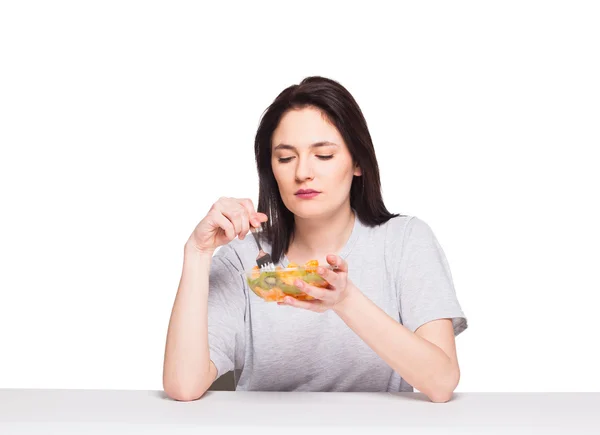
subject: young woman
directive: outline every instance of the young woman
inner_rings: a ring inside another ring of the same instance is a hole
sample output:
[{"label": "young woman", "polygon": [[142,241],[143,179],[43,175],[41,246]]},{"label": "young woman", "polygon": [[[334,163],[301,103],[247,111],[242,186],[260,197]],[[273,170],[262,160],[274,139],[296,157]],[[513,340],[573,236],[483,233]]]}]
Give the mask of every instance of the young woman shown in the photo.
[{"label": "young woman", "polygon": [[[185,244],[183,270],[168,329],[163,376],[164,391],[175,400],[199,399],[218,377],[233,370],[237,390],[280,391],[421,391],[435,402],[449,401],[460,377],[454,337],[467,328],[467,321],[458,301],[445,255],[430,227],[420,218],[389,213],[382,200],[378,165],[368,128],[359,106],[347,90],[336,81],[320,77],[310,77],[284,90],[264,113],[254,143],[260,185],[257,210],[250,199],[220,198],[200,222]],[[266,303],[250,290],[242,273],[256,265],[258,249],[248,230],[261,225],[264,229],[263,249],[283,268],[291,262],[301,265],[315,259],[336,269],[320,267],[318,271],[331,285],[325,289],[304,285],[302,290],[315,298],[311,302],[288,298],[282,303]]]}]

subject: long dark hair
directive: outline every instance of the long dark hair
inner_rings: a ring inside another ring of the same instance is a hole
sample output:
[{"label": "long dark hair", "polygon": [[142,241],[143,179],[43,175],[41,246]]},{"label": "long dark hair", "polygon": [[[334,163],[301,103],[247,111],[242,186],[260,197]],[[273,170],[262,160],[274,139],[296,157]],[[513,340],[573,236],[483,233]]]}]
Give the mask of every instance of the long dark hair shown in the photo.
[{"label": "long dark hair", "polygon": [[318,76],[304,78],[300,84],[291,86],[282,91],[262,115],[255,139],[255,156],[259,179],[259,194],[257,211],[265,213],[270,218],[264,225],[267,239],[271,246],[271,255],[274,262],[278,262],[287,251],[294,232],[294,215],[283,203],[271,165],[271,143],[273,133],[285,113],[290,110],[311,107],[319,108],[340,133],[348,148],[353,160],[361,169],[363,175],[353,177],[350,194],[350,204],[359,219],[368,226],[377,226],[398,215],[390,213],[385,207],[382,196],[379,169],[371,137],[364,117],[360,108],[350,93],[338,81]]}]

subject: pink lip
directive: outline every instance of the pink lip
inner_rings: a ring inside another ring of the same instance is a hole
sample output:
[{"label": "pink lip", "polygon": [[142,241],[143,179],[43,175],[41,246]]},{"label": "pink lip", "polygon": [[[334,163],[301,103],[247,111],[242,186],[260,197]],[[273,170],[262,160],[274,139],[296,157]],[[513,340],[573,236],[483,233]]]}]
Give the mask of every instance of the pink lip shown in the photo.
[{"label": "pink lip", "polygon": [[297,193],[296,196],[303,199],[310,199],[315,197],[321,193],[319,192],[314,191],[310,191],[306,193]]}]

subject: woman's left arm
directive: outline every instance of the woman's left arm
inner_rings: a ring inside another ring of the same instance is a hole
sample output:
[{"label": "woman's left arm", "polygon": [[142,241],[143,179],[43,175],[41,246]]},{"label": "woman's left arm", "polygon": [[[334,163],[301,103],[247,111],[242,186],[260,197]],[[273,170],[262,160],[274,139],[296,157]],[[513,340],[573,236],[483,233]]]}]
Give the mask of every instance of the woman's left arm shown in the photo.
[{"label": "woman's left arm", "polygon": [[330,255],[327,259],[330,264],[336,267],[335,271],[320,266],[317,272],[332,285],[328,289],[316,288],[299,280],[295,283],[306,293],[314,297],[315,301],[299,301],[288,297],[281,304],[289,305],[318,312],[322,312],[331,309],[369,346],[408,383],[426,395],[432,402],[446,402],[451,399],[454,390],[459,383],[460,373],[456,352],[455,338],[451,319],[439,319],[424,324],[413,332],[392,318],[362,293],[347,277],[348,267],[345,261],[338,256]]},{"label": "woman's left arm", "polygon": [[346,324],[389,365],[412,386],[425,394],[434,402],[446,402],[450,400],[460,378],[460,372],[457,358],[453,328],[451,319],[440,319],[429,322],[419,327],[414,333],[392,318],[363,294],[350,282],[347,289],[348,295],[333,309]]}]

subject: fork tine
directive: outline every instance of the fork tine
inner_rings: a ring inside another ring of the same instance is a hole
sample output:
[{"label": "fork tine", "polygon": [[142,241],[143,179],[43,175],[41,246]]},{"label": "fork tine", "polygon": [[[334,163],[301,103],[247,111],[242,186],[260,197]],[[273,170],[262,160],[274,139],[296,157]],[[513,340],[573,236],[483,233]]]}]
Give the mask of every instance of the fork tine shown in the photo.
[{"label": "fork tine", "polygon": [[257,259],[257,264],[261,270],[274,271],[275,269],[271,256],[263,251],[260,243],[258,234],[262,232],[262,227],[257,227],[251,229],[252,234],[259,249],[259,255]]},{"label": "fork tine", "polygon": [[269,254],[267,254],[260,256],[257,260],[257,262],[258,266],[262,269],[268,270],[272,270],[274,269],[274,265],[271,258]]}]

